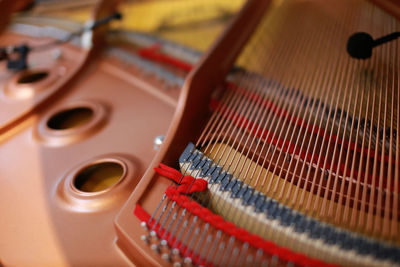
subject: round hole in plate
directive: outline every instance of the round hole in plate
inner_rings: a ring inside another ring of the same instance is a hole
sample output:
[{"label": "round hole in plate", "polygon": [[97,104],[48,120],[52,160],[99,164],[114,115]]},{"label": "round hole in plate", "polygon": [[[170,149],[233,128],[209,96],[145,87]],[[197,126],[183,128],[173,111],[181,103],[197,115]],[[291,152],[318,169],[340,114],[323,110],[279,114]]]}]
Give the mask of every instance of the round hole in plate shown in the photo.
[{"label": "round hole in plate", "polygon": [[122,165],[118,163],[114,162],[101,162],[87,167],[82,170],[76,175],[73,183],[74,187],[80,191],[85,192],[92,193],[106,190],[116,184],[121,179],[124,174],[124,169]]},{"label": "round hole in plate", "polygon": [[47,122],[48,127],[54,130],[64,130],[77,127],[86,123],[93,117],[94,113],[92,109],[88,107],[77,107],[61,111],[50,117],[50,118]]},{"label": "round hole in plate", "polygon": [[39,71],[41,72],[33,72],[27,73],[23,75],[18,79],[17,83],[20,84],[27,84],[37,82],[41,80],[42,80],[48,76],[48,72],[44,71]]}]

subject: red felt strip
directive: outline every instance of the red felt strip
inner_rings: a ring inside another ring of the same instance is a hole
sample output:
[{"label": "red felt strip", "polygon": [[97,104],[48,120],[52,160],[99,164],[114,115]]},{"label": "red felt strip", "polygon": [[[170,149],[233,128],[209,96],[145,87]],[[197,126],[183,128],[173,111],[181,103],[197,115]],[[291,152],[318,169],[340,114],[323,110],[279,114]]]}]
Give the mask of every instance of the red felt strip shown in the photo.
[{"label": "red felt strip", "polygon": [[[212,226],[230,236],[234,236],[238,240],[247,243],[257,249],[261,249],[268,254],[277,256],[282,260],[303,266],[338,266],[333,264],[329,264],[316,259],[310,258],[300,253],[294,252],[286,248],[278,246],[273,242],[263,239],[257,235],[251,234],[247,230],[238,227],[232,223],[224,220],[221,216],[213,213],[208,209],[204,207],[184,194],[174,186],[169,186],[166,191],[166,196],[177,203],[181,207],[185,208],[186,210]],[[176,175],[176,170],[169,167],[164,165],[160,165],[161,168],[156,168],[157,173],[160,169],[169,170],[169,176],[165,176],[170,179]],[[135,214],[141,214],[141,211],[137,212],[135,210]],[[195,179],[199,181],[204,179]],[[204,180],[206,184],[207,189],[207,182]],[[149,220],[150,217],[145,217]],[[167,173],[163,171],[162,173]]]},{"label": "red felt strip", "polygon": [[141,57],[152,60],[158,62],[170,65],[187,72],[191,71],[193,67],[189,64],[173,57],[171,57],[167,55],[160,52],[161,45],[159,44],[155,44],[155,45],[142,49],[139,50],[138,53]]},{"label": "red felt strip", "polygon": [[206,190],[207,188],[207,181],[203,179],[197,179],[189,175],[187,175],[183,176],[179,171],[172,168],[161,163],[160,163],[158,168],[154,168],[156,172],[165,177],[166,177],[175,182],[179,185],[177,188],[178,191],[185,194],[189,194],[195,192],[201,192]]},{"label": "red felt strip", "polygon": [[[263,106],[264,106],[279,117],[289,118],[289,123],[296,123],[297,126],[304,129],[308,132],[323,138],[325,139],[329,139],[329,135],[324,129],[312,124],[307,127],[303,119],[296,116],[292,114],[289,114],[287,110],[279,108],[270,101],[266,101]],[[364,156],[373,159],[375,156],[375,150],[371,148],[370,152],[367,147],[362,151],[361,147],[353,141],[344,140],[336,135],[332,133],[331,138],[333,143],[337,143],[344,146],[345,149],[349,149],[354,152],[355,151],[364,154]],[[237,85],[233,83],[227,82],[226,84],[228,89],[233,90],[243,95],[243,94],[239,89]],[[254,92],[247,97],[252,100],[257,97],[257,93]],[[384,155],[385,162],[389,162],[389,155]],[[378,161],[380,162],[382,158],[378,157]]]},{"label": "red felt strip", "polygon": [[205,222],[209,223],[212,226],[230,236],[234,236],[238,240],[247,243],[257,249],[261,249],[268,254],[277,256],[282,260],[303,266],[337,266],[337,265],[326,263],[317,259],[310,258],[303,254],[291,251],[291,250],[277,245],[271,241],[265,240],[258,236],[250,233],[246,230],[238,227],[232,223],[224,220],[221,216],[213,213],[208,209],[202,206],[195,201],[191,200],[188,196],[182,194],[173,187],[168,187],[166,193],[169,198],[174,201],[180,206],[184,208],[189,212],[198,217]]},{"label": "red felt strip", "polygon": [[[159,52],[161,46],[160,44],[156,44],[146,48],[141,49],[137,52],[140,56],[154,61],[170,65],[187,72],[191,71],[193,68],[193,66],[183,61],[165,54]],[[343,140],[339,137],[333,134],[331,137],[333,142],[337,142],[339,144],[343,144],[346,149],[349,149],[354,152],[362,153],[372,159],[375,157],[375,152],[372,148],[368,154],[368,148],[364,148],[362,152],[360,146],[353,141]],[[279,116],[284,116],[282,117],[290,116],[290,122],[297,122],[296,125],[305,128],[305,124],[303,124],[303,120],[293,115],[289,115],[287,110],[278,108],[268,101],[264,105],[272,105],[272,109]],[[309,132],[324,138],[329,138],[329,137],[325,130],[317,126],[316,125],[312,131],[313,125],[311,125],[305,129]],[[237,90],[238,86],[235,84],[230,82],[226,82],[227,87],[228,89]],[[384,155],[385,162],[389,162],[389,155]],[[249,98],[255,98],[258,94],[254,93]],[[376,159],[380,162],[381,158]],[[394,160],[392,164],[395,164]]]},{"label": "red felt strip", "polygon": [[[332,267],[337,265],[325,263],[319,260],[310,258],[302,254],[294,252],[286,248],[278,246],[274,243],[263,239],[256,235],[251,234],[245,230],[237,227],[233,224],[224,220],[221,216],[214,214],[210,211],[176,190],[174,187],[169,187],[166,192],[168,197],[176,202],[180,206],[186,208],[186,210],[197,216],[217,229],[222,231],[227,234],[233,236],[238,240],[245,242],[254,247],[260,249],[269,254],[278,256],[282,260],[303,266],[319,266]],[[146,223],[147,226],[156,232],[158,237],[165,239],[170,247],[176,248],[180,251],[181,255],[190,257],[195,264],[200,264],[207,266],[212,266],[212,264],[206,262],[188,248],[169,233],[153,220],[150,220],[150,215],[137,203],[133,214],[142,221]]]},{"label": "red felt strip", "polygon": [[[232,110],[224,104],[216,100],[211,100],[210,105],[211,109],[215,111],[217,110],[219,105],[224,105],[220,111],[221,115],[230,120],[239,127],[244,130],[249,129],[253,129],[252,134],[281,149],[284,153],[288,153],[298,155],[302,159],[309,162],[316,164],[321,168],[323,168],[325,159],[324,155],[321,154],[312,156],[312,153],[302,150],[297,146],[288,140],[285,141],[281,138],[274,137],[272,132],[257,126],[259,125],[237,112]],[[342,175],[345,173],[349,177],[351,173],[350,163],[345,169],[345,164],[341,162],[338,167],[335,161],[327,161],[325,164],[325,169],[339,170],[339,174]],[[361,177],[367,177],[367,182],[370,186],[372,183],[372,174],[366,174],[361,170]],[[353,177],[358,177],[358,171],[353,169]],[[375,182],[375,186],[378,187],[380,180]],[[383,186],[386,187],[386,180],[383,181]],[[352,178],[353,182],[356,183],[357,182],[355,178]],[[392,192],[394,189],[394,185],[391,186]],[[227,113],[231,114],[229,116],[223,115]],[[333,136],[333,141],[335,141],[336,136]],[[228,112],[224,111],[228,110]],[[258,131],[255,129],[259,129]],[[400,193],[400,187],[399,190]]]},{"label": "red felt strip", "polygon": [[213,265],[207,262],[190,250],[178,240],[174,237],[169,232],[164,229],[157,223],[153,220],[150,220],[151,216],[137,203],[134,210],[134,215],[141,221],[146,223],[147,227],[155,231],[158,237],[166,240],[168,244],[171,248],[175,248],[179,250],[182,256],[186,256],[190,257],[195,265],[201,265],[209,267],[212,267]]}]

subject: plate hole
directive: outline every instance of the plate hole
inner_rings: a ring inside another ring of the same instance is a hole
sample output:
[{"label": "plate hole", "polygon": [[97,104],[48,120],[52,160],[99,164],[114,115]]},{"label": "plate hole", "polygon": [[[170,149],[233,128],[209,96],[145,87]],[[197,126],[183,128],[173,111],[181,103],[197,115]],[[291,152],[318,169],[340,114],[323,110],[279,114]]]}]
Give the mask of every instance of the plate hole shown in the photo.
[{"label": "plate hole", "polygon": [[40,71],[42,72],[34,72],[28,73],[19,78],[18,81],[19,84],[25,84],[37,82],[47,77],[48,75],[48,73],[44,71]]},{"label": "plate hole", "polygon": [[63,130],[73,128],[81,125],[86,123],[92,118],[94,113],[92,109],[85,107],[79,107],[71,109],[70,109],[59,112],[54,115],[48,120],[47,125],[50,128],[56,130]]},{"label": "plate hole", "polygon": [[114,162],[102,162],[87,167],[77,174],[73,183],[76,189],[85,192],[95,192],[102,191],[112,186],[118,182],[121,178],[124,172],[124,168],[121,164]]}]

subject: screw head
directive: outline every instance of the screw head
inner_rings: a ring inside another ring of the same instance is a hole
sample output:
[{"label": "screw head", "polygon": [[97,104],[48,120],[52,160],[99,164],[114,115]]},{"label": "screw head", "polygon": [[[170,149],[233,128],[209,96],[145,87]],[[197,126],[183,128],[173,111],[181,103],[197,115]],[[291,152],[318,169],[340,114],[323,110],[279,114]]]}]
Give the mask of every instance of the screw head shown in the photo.
[{"label": "screw head", "polygon": [[155,136],[154,143],[154,149],[156,150],[160,150],[160,148],[164,140],[165,136],[164,135],[160,135],[156,137]]}]

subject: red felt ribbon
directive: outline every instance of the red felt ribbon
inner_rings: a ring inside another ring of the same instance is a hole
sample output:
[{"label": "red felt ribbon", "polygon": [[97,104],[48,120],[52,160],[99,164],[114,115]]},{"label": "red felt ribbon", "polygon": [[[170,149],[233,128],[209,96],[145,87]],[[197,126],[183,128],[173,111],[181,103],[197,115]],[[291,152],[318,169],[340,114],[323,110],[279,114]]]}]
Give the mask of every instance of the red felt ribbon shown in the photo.
[{"label": "red felt ribbon", "polygon": [[167,55],[160,52],[161,45],[159,44],[155,44],[147,48],[139,49],[138,53],[141,57],[172,66],[184,71],[187,72],[191,71],[193,67],[189,64],[183,61]]},{"label": "red felt ribbon", "polygon": [[[193,68],[193,66],[183,61],[176,58],[159,52],[161,48],[161,44],[157,43],[153,45],[139,50],[138,53],[141,57],[172,66],[187,72],[191,71]],[[284,109],[276,107],[272,102],[268,101],[266,104],[268,109],[272,109],[273,113],[278,115],[280,117],[289,117],[291,123],[297,121],[296,125],[307,129],[307,131],[317,135],[326,139],[329,139],[328,133],[326,133],[324,129],[317,126],[316,125],[312,131],[313,124],[306,128],[302,118],[299,118],[294,115],[289,115],[288,111]],[[341,145],[344,145],[346,149],[350,149],[352,151],[356,151],[372,159],[375,157],[375,152],[373,148],[369,151],[367,147],[362,151],[360,146],[353,141],[349,140],[343,140],[339,137],[334,134],[331,135],[332,143],[337,143]],[[230,82],[226,82],[226,88],[233,90],[238,91],[239,87],[235,84]],[[250,96],[251,100],[257,97],[257,93],[252,93]],[[386,154],[384,157],[385,162],[389,162],[389,155]],[[381,162],[381,157],[378,157],[377,161]],[[392,159],[392,161],[395,166],[396,162]]]},{"label": "red felt ribbon", "polygon": [[[270,255],[275,255],[287,262],[292,262],[297,265],[304,266],[315,266],[332,267],[338,265],[326,263],[320,260],[309,257],[305,255],[277,245],[274,242],[266,240],[243,229],[228,221],[226,221],[219,215],[215,214],[186,195],[187,193],[204,191],[207,187],[207,181],[201,179],[197,179],[191,176],[184,176],[178,171],[161,163],[159,168],[154,168],[158,173],[178,183],[179,187],[169,186],[166,191],[167,197],[176,202],[178,206],[185,208],[189,212],[208,224],[230,236],[234,236],[238,240],[248,244],[254,248],[262,250]],[[161,236],[167,236],[169,245],[175,244],[179,250],[183,255],[191,255],[193,262],[202,260],[181,243],[163,229],[157,224],[156,226],[154,221],[150,220],[150,217],[138,204],[135,209],[134,214],[152,228]],[[190,184],[195,186],[196,189],[191,189]]]},{"label": "red felt ribbon", "polygon": [[207,181],[203,179],[197,179],[189,175],[187,175],[183,176],[179,171],[175,169],[160,163],[158,168],[154,168],[156,172],[165,177],[166,177],[175,182],[179,185],[176,189],[179,193],[188,194],[196,192],[201,192],[206,190],[207,188]]},{"label": "red felt ribbon", "polygon": [[196,265],[201,265],[207,267],[212,267],[213,265],[207,262],[198,255],[197,255],[191,250],[181,242],[171,235],[171,233],[162,228],[160,224],[156,223],[154,220],[150,220],[151,216],[137,203],[134,211],[134,215],[142,221],[147,223],[146,224],[149,228],[154,230],[159,238],[162,238],[167,241],[168,245],[179,250],[182,256],[186,256],[191,258],[193,263]]}]

